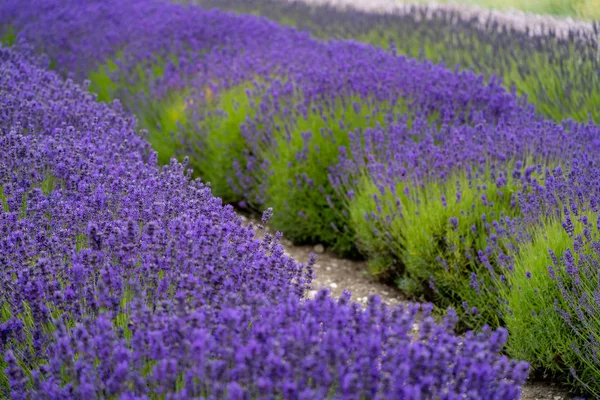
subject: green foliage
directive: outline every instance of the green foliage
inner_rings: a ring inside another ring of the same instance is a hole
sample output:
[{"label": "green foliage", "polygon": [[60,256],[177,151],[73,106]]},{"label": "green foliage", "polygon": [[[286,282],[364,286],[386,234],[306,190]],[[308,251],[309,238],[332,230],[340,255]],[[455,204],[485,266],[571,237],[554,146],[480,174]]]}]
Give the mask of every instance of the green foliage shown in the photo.
[{"label": "green foliage", "polygon": [[[110,75],[117,74],[119,69],[117,64],[113,60],[109,60],[103,65],[99,66],[96,70],[89,73],[88,78],[90,82],[89,90],[92,92],[97,94],[97,101],[108,102],[114,100],[118,87],[118,81],[114,82]],[[115,58],[119,58],[119,54],[118,56]]]},{"label": "green foliage", "polygon": [[[495,285],[497,268],[493,259],[483,260],[478,255],[479,251],[485,252],[489,244],[490,223],[504,216],[513,217],[520,215],[520,210],[513,200],[521,185],[509,177],[505,185],[498,187],[493,179],[491,166],[482,166],[477,179],[464,172],[457,172],[445,181],[430,181],[424,184],[398,182],[394,190],[387,188],[382,192],[368,174],[363,174],[360,188],[349,203],[350,220],[357,233],[357,243],[360,249],[370,255],[378,255],[371,265],[373,272],[393,277],[402,290],[411,290],[410,295],[424,297],[435,302],[442,309],[451,306],[462,309],[466,326],[474,327],[484,323],[496,326],[501,324],[498,316],[499,298]],[[472,278],[478,281],[479,290],[473,289]],[[453,217],[459,221],[455,227],[450,221]]]},{"label": "green foliage", "polygon": [[[179,122],[185,122],[185,114],[184,116],[186,90],[169,92],[164,98],[157,99],[149,95],[148,89],[150,84],[164,75],[166,64],[170,62],[177,64],[178,60],[174,57],[158,58],[149,65],[137,65],[133,71],[122,71],[119,66],[119,60],[125,56],[120,51],[115,57],[99,67],[88,75],[90,82],[90,91],[96,93],[98,101],[109,102],[118,98],[122,103],[134,111],[139,120],[139,127],[148,130],[148,139],[158,154],[160,164],[167,164],[179,148]],[[145,104],[138,104],[140,99],[144,99],[149,102]],[[137,96],[143,92],[145,96]]]},{"label": "green foliage", "polygon": [[50,174],[46,174],[46,175],[40,184],[40,187],[44,195],[48,195],[54,190],[57,185],[60,185],[60,182],[57,182],[57,180],[54,175]]},{"label": "green foliage", "polygon": [[9,25],[7,26],[1,27],[0,32],[0,44],[3,46],[9,47],[13,45],[16,39],[16,32],[13,26]]},{"label": "green foliage", "polygon": [[4,192],[3,186],[0,186],[0,203],[2,206],[2,210],[3,208],[4,212],[10,212],[7,200],[5,195]]},{"label": "green foliage", "polygon": [[139,119],[139,126],[148,131],[147,139],[158,154],[158,160],[160,164],[168,164],[171,158],[175,157],[181,161],[185,155],[184,146],[182,142],[184,131],[184,127],[188,121],[185,112],[187,105],[187,90],[169,92],[164,98],[151,100],[151,102],[143,107],[143,109],[136,113]]},{"label": "green foliage", "polygon": [[[257,97],[251,92],[253,85],[249,82],[216,92],[206,86],[204,95],[205,103],[196,105],[188,104],[188,108],[206,108],[204,116],[197,126],[186,130],[185,139],[190,145],[190,164],[203,180],[211,184],[212,193],[227,203],[231,203],[247,200],[253,206],[259,206],[253,193],[240,193],[233,160],[246,160],[245,151],[250,151],[249,146],[242,134],[242,127],[245,122],[253,120],[256,115],[256,110],[251,106]],[[256,176],[254,180],[259,181],[260,177]]]},{"label": "green foliage", "polygon": [[[520,247],[514,263],[514,271],[507,276],[507,285],[499,289],[506,301],[504,321],[511,334],[507,348],[509,355],[530,361],[534,367],[570,377],[574,384],[596,397],[600,396],[600,365],[598,361],[600,337],[599,271],[600,255],[596,247],[599,233],[596,224],[582,223],[584,215],[588,221],[596,220],[598,215],[588,209],[572,220],[575,231],[569,235],[560,222],[565,216],[549,218],[530,232],[531,240]],[[563,258],[567,251],[571,253],[578,272],[569,272]],[[582,234],[582,245],[576,250],[573,239]],[[551,249],[559,261],[557,265],[549,254]],[[586,239],[583,233],[586,226],[591,240]],[[576,371],[577,377],[570,375],[570,366]]]},{"label": "green foliage", "polygon": [[[286,237],[297,243],[322,243],[329,246],[340,255],[357,256],[354,244],[354,235],[348,223],[343,201],[329,182],[329,169],[339,162],[340,148],[350,146],[349,131],[357,133],[367,128],[384,124],[385,114],[390,111],[390,107],[385,105],[373,106],[361,99],[353,98],[339,101],[329,110],[319,111],[315,109],[308,112],[306,118],[300,115],[290,121],[281,121],[286,128],[277,133],[273,150],[266,155],[273,173],[269,175],[266,191],[266,203],[276,211],[270,224],[276,229],[286,233]],[[394,113],[401,113],[406,106],[398,104],[392,108]]]},{"label": "green foliage", "polygon": [[[352,39],[372,44],[415,58],[429,60],[436,63],[441,62],[452,68],[457,65],[462,69],[482,73],[488,78],[494,75],[502,78],[506,88],[510,89],[514,87],[519,95],[526,95],[541,113],[557,121],[568,119],[587,121],[590,115],[596,122],[600,122],[600,86],[597,73],[600,61],[595,44],[563,40],[547,35],[541,38],[528,38],[525,33],[501,32],[494,26],[483,32],[477,23],[464,21],[457,25],[448,15],[428,21],[417,20],[412,16],[405,16],[361,14],[343,11],[322,10],[327,17],[315,18],[315,11],[313,7],[297,5],[288,7],[266,0],[256,0],[243,4],[234,1],[194,0],[199,4],[243,12],[250,10],[272,19],[309,31],[315,36],[321,38]],[[600,18],[600,0],[544,0],[540,2],[521,0],[510,0],[506,4],[518,4],[529,7],[529,11],[543,10],[552,13],[575,12]],[[539,9],[532,8],[534,4],[542,5]],[[488,4],[496,0],[482,0]]]},{"label": "green foliage", "polygon": [[[555,310],[554,301],[559,298],[559,294],[548,273],[548,268],[552,263],[548,250],[552,249],[558,256],[572,245],[572,241],[562,227],[559,219],[554,219],[533,230],[531,242],[521,246],[514,262],[514,270],[506,275],[507,284],[498,286],[505,303],[503,310],[503,319],[510,333],[507,349],[511,356],[527,360],[532,363],[534,367],[552,372],[564,372],[566,359],[565,355],[571,353],[569,346],[574,337],[566,324]],[[526,273],[530,272],[530,279]]]}]

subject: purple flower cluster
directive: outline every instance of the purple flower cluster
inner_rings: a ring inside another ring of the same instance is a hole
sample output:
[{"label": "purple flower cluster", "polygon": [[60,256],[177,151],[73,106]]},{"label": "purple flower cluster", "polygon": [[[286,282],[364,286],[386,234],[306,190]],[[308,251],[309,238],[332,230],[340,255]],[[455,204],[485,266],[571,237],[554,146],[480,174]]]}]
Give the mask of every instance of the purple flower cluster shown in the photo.
[{"label": "purple flower cluster", "polygon": [[[339,107],[360,109],[372,126],[378,113],[383,124],[394,115],[407,114],[406,119],[432,124],[475,124],[481,120],[492,121],[529,107],[503,89],[500,80],[493,78],[488,82],[471,72],[456,73],[439,66],[392,55],[381,49],[345,41],[320,42],[303,33],[259,18],[205,11],[198,7],[156,2],[92,2],[55,5],[56,0],[44,0],[44,11],[9,0],[0,11],[18,33],[18,37],[35,44],[49,55],[58,71],[83,79],[111,58],[117,65],[111,73],[113,82],[120,82],[115,95],[138,115],[148,113],[155,101],[185,88],[187,115],[181,122],[189,132],[182,139],[186,144],[180,152],[191,156],[191,162],[202,176],[208,173],[195,160],[204,157],[206,135],[215,133],[204,130],[202,122],[216,114],[231,118],[231,110],[205,108],[208,87],[213,96],[239,85],[251,85],[252,114],[242,116],[238,126],[243,153],[229,156],[228,178],[239,199],[261,208],[269,199],[265,192],[272,161],[267,154],[277,157],[274,143],[302,127],[301,121],[315,114],[319,118],[314,131],[321,129],[333,136],[326,144],[333,149],[346,143],[332,133],[340,120],[344,137],[351,130],[364,128],[365,121],[355,121],[339,112]],[[326,170],[338,163],[336,154],[320,166]],[[302,186],[308,186],[301,172],[290,178]],[[159,126],[148,126],[151,131],[158,129],[163,138],[171,133]],[[328,182],[314,182],[317,177],[309,176],[315,187],[328,186]],[[304,148],[313,147],[311,137],[307,135]],[[140,89],[139,80],[144,80],[147,87]],[[93,29],[99,21],[103,21],[101,29]],[[295,158],[302,159],[303,151],[299,150]],[[152,68],[161,65],[160,74]]]},{"label": "purple flower cluster", "polygon": [[[285,399],[438,398],[458,399],[468,394],[479,398],[516,399],[521,395],[516,383],[523,383],[528,369],[527,363],[515,363],[493,354],[503,347],[507,335],[505,330],[466,336],[465,340],[449,333],[452,326],[436,325],[429,316],[418,325],[419,335],[411,334],[419,306],[390,310],[373,298],[365,311],[348,302],[349,295],[335,301],[322,292],[313,301],[301,302],[293,298],[278,307],[223,308],[217,313],[198,310],[186,313],[180,297],[175,298],[176,311],[159,310],[152,312],[144,307],[130,311],[131,333],[115,332],[111,321],[103,315],[94,320],[77,325],[69,331],[61,326],[57,330],[55,341],[47,350],[49,364],[33,370],[33,385],[23,392],[48,394],[54,398],[110,397],[137,398],[155,394],[167,394],[169,398],[184,399],[200,397],[214,399],[271,398],[278,395]],[[7,353],[11,384],[19,381],[13,353]],[[64,385],[50,377],[63,376],[70,384]]]},{"label": "purple flower cluster", "polygon": [[[405,136],[414,143],[442,125],[431,144],[445,143],[445,136],[454,135],[451,126],[473,125],[531,111],[523,100],[504,90],[499,79],[484,80],[483,76],[468,72],[451,71],[440,66],[397,56],[371,46],[347,41],[318,42],[305,33],[280,26],[265,19],[203,10],[199,7],[140,1],[64,4],[56,5],[56,0],[44,0],[48,12],[34,12],[20,2],[6,2],[3,12],[20,37],[35,44],[50,56],[56,69],[65,75],[74,72],[80,80],[110,61],[115,64],[109,74],[116,87],[114,94],[133,112],[147,122],[153,145],[169,140],[171,133],[181,136],[180,142],[171,146],[181,158],[186,155],[197,173],[212,184],[216,194],[229,202],[243,202],[257,209],[277,205],[274,223],[296,241],[319,241],[340,249],[345,245],[337,243],[346,237],[346,247],[352,247],[351,232],[344,236],[337,233],[348,230],[343,213],[343,200],[334,190],[338,177],[323,173],[337,166],[339,153],[350,145],[348,132],[353,131],[360,142],[366,127],[386,126],[398,118],[401,125],[411,126]],[[185,98],[182,115],[172,122],[155,116],[163,113],[174,93]],[[245,89],[233,104],[223,103],[222,98],[239,88]],[[211,147],[211,138],[229,135],[229,141]],[[316,192],[314,198],[304,199],[306,192]],[[163,151],[160,155],[162,161],[170,155]],[[317,208],[329,209],[325,217]],[[306,228],[296,233],[293,229],[301,226]],[[273,176],[280,177],[280,182],[273,183]],[[385,133],[391,136],[400,134],[395,131]],[[494,140],[491,132],[485,139]],[[100,23],[103,29],[92,29]]]},{"label": "purple flower cluster", "polygon": [[[511,345],[514,353],[519,353],[542,367],[564,372],[570,376],[576,386],[595,397],[600,395],[599,375],[600,329],[597,318],[600,307],[599,271],[600,263],[600,170],[594,154],[586,153],[573,159],[568,170],[559,167],[546,171],[542,182],[532,186],[530,191],[521,197],[522,219],[513,222],[511,230],[500,228],[502,241],[514,244],[511,256],[503,258],[503,264],[510,273],[508,277],[508,288],[514,293],[507,296],[506,311],[510,314],[508,327],[516,332],[522,331],[525,325],[534,337],[538,334],[538,341],[523,340],[529,344],[514,341]],[[547,354],[554,354],[553,359],[548,359]],[[525,281],[534,281],[531,285]]]},{"label": "purple flower cluster", "polygon": [[[429,307],[389,308],[373,297],[365,311],[351,302],[347,294],[335,302],[323,291],[313,300],[302,299],[312,279],[311,265],[300,265],[284,254],[279,234],[258,240],[252,227],[244,227],[232,208],[211,195],[210,188],[192,178],[186,162],[158,166],[156,153],[136,131],[136,122],[123,111],[118,101],[108,104],[95,102],[95,98],[73,82],[45,70],[43,60],[29,55],[29,49],[0,49],[0,345],[1,359],[0,389],[3,396],[17,399],[113,397],[126,398],[301,398],[464,398],[517,399],[529,366],[498,355],[507,338],[504,330],[458,337],[451,332],[456,321],[451,313],[443,324],[434,324]],[[420,310],[417,333],[412,329]]]},{"label": "purple flower cluster", "polygon": [[[496,122],[489,122],[484,119],[474,121],[473,124],[429,126],[421,121],[412,123],[409,128],[404,120],[374,129],[368,129],[361,135],[351,135],[351,145],[348,153],[344,152],[340,158],[339,181],[353,190],[357,184],[351,180],[365,170],[379,185],[393,189],[398,182],[405,181],[423,185],[428,181],[449,179],[453,172],[471,169],[474,177],[479,166],[496,166],[500,169],[507,169],[510,163],[527,164],[533,165],[525,175],[531,175],[537,164],[546,165],[556,162],[568,163],[574,154],[582,154],[598,147],[599,128],[592,124],[583,124],[567,121],[560,124],[539,119],[532,110],[501,118]],[[510,175],[521,174],[520,167],[507,171]],[[507,182],[498,175],[495,181],[500,187]]]},{"label": "purple flower cluster", "polygon": [[573,119],[582,122],[592,117],[596,122],[600,121],[598,110],[598,72],[600,60],[597,55],[599,25],[590,23],[519,13],[491,12],[467,6],[444,4],[362,4],[358,7],[344,8],[333,2],[320,2],[267,0],[193,0],[204,7],[258,14],[305,31],[322,38],[352,39],[386,48],[395,53],[446,64],[483,73],[487,76],[496,75],[503,78],[507,87],[516,86],[518,92],[527,95],[541,113],[554,120]]}]

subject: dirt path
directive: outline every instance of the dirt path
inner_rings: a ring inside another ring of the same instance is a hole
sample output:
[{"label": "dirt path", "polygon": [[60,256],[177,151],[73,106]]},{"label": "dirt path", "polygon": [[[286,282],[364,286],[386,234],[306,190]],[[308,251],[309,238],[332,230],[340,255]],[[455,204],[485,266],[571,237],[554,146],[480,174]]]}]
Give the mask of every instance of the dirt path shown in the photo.
[{"label": "dirt path", "polygon": [[[337,298],[342,294],[344,289],[352,293],[352,300],[366,305],[369,295],[377,295],[381,297],[382,301],[391,306],[397,306],[408,301],[397,288],[381,283],[367,273],[366,262],[341,259],[326,251],[322,245],[310,246],[295,246],[284,237],[282,243],[287,254],[297,261],[305,264],[308,263],[310,254],[313,253],[317,255],[317,261],[314,267],[315,277],[313,281],[313,289],[308,294],[309,298],[314,296],[320,288],[330,289],[332,297]],[[260,222],[252,216],[246,215],[240,215],[245,224],[252,222],[256,227]],[[271,234],[276,233],[267,226],[265,231]],[[262,235],[259,230],[258,237]]]},{"label": "dirt path", "polygon": [[362,304],[366,304],[370,295],[379,295],[384,302],[391,306],[397,306],[407,301],[397,288],[380,283],[367,273],[365,262],[340,259],[328,252],[322,252],[319,246],[295,246],[285,243],[286,253],[299,262],[307,263],[311,252],[318,255],[317,262],[314,268],[315,272],[314,289],[309,293],[309,297],[314,296],[319,288],[329,288],[333,297],[339,297],[345,289],[352,293],[352,299]]}]

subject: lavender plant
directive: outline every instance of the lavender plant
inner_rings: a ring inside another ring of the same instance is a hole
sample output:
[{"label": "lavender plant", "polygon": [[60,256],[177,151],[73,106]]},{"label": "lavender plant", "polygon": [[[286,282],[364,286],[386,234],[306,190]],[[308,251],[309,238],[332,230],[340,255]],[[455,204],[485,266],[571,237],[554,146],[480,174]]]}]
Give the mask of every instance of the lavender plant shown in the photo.
[{"label": "lavender plant", "polygon": [[568,376],[573,384],[593,396],[599,395],[598,379],[596,305],[598,290],[597,258],[598,214],[597,200],[598,192],[598,168],[578,158],[569,174],[558,168],[548,175],[545,186],[541,187],[524,202],[526,224],[518,224],[504,237],[512,242],[518,251],[512,256],[504,259],[508,271],[505,286],[499,286],[506,303],[504,309],[506,325],[514,336],[510,339],[509,350],[510,354],[528,359],[538,368]]},{"label": "lavender plant", "polygon": [[[77,27],[78,22],[86,23],[90,15],[70,21],[73,26],[52,25],[52,13],[42,19],[25,13],[14,22],[22,36],[42,45],[46,40],[54,40],[53,35],[40,35],[24,24],[61,28],[60,35],[69,30],[85,30],[90,43],[100,43],[107,49],[99,56],[86,62],[95,86],[104,85],[101,97],[116,95],[139,116],[163,162],[174,154],[181,158],[189,154],[196,172],[211,184],[216,194],[228,202],[242,202],[256,209],[267,206],[276,206],[273,226],[284,231],[296,242],[322,242],[343,254],[355,253],[353,233],[346,223],[345,211],[327,172],[338,163],[339,150],[350,142],[347,132],[389,123],[394,113],[405,112],[408,120],[423,118],[434,124],[466,124],[476,118],[493,119],[516,112],[523,105],[500,87],[500,81],[484,82],[482,78],[470,73],[457,74],[427,63],[419,63],[367,46],[344,42],[325,43],[313,40],[305,34],[270,23],[262,19],[211,13],[212,21],[221,20],[213,33],[196,28],[206,17],[195,7],[165,5],[169,19],[161,22],[153,32],[140,32],[139,40],[126,35],[114,39],[110,31],[89,32],[87,27]],[[151,20],[160,12],[155,5],[145,5],[128,16],[108,14],[112,24],[127,26],[130,18]],[[104,6],[97,10],[90,6],[84,12],[95,13],[99,19],[106,18]],[[166,26],[176,23],[187,27],[171,34]],[[232,25],[240,28],[234,31],[221,28]],[[249,84],[252,94],[241,93]],[[365,115],[357,118],[355,108]],[[116,56],[109,56],[111,46]],[[79,11],[69,10],[76,17]]]},{"label": "lavender plant", "polygon": [[511,219],[520,216],[522,212],[518,197],[526,195],[536,184],[546,165],[555,165],[570,154],[583,154],[594,142],[597,132],[596,126],[571,123],[560,125],[538,120],[532,115],[499,122],[495,125],[477,120],[475,128],[467,125],[457,126],[428,127],[424,122],[410,127],[401,122],[387,128],[368,131],[364,140],[354,138],[351,153],[343,158],[338,168],[340,197],[345,196],[352,226],[356,229],[358,247],[368,254],[372,271],[394,281],[406,292],[463,308],[469,316],[463,322],[501,324],[498,307],[500,301],[495,282],[503,272],[497,272],[494,249],[497,239],[492,227],[507,218]]},{"label": "lavender plant", "polygon": [[480,170],[472,171],[467,167],[467,173],[451,174],[445,182],[425,182],[421,185],[415,185],[409,182],[398,182],[396,186],[380,192],[373,180],[365,177],[364,184],[353,196],[349,206],[353,225],[357,227],[357,238],[360,248],[374,255],[372,266],[375,273],[391,275],[396,278],[396,284],[406,293],[434,300],[439,306],[462,305],[461,311],[465,314],[461,321],[468,326],[476,326],[485,323],[499,325],[498,304],[499,297],[495,289],[495,260],[490,258],[490,233],[492,221],[519,215],[519,209],[516,204],[516,194],[520,185],[512,180],[509,175],[492,167],[481,166]]},{"label": "lavender plant", "polygon": [[[374,301],[367,311],[360,310],[345,297],[336,302],[322,294],[312,301],[300,300],[310,284],[311,271],[284,256],[276,235],[259,242],[213,194],[260,209],[275,204],[274,224],[289,231],[295,241],[318,240],[347,252],[353,242],[408,289],[428,294],[442,306],[450,304],[469,312],[462,326],[509,324],[510,351],[533,362],[535,366],[563,372],[572,367],[583,387],[595,394],[593,356],[595,328],[591,312],[580,318],[581,289],[571,280],[556,289],[550,279],[523,296],[516,291],[530,276],[507,273],[540,258],[528,239],[558,226],[545,223],[537,207],[548,201],[547,213],[562,218],[550,196],[540,197],[550,169],[560,163],[570,175],[579,171],[572,158],[593,169],[599,131],[592,125],[545,122],[527,103],[502,88],[503,81],[404,58],[367,45],[342,41],[323,42],[263,19],[156,1],[66,3],[47,0],[37,10],[9,1],[0,5],[1,22],[14,27],[16,43],[27,40],[48,53],[53,68],[80,81],[90,75],[103,100],[117,95],[148,129],[162,160],[190,155],[192,159],[159,167],[156,153],[135,133],[136,125],[117,102],[107,107],[11,52],[2,49],[5,93],[2,118],[3,148],[13,149],[2,160],[2,265],[6,265],[2,303],[4,383],[10,395],[30,397],[41,390],[61,396],[127,396],[132,395],[230,397],[347,397],[384,398],[442,393],[490,398],[513,398],[523,380],[523,367],[498,356],[504,333],[467,336],[466,345],[455,343],[451,322],[422,330],[437,332],[425,337],[392,324],[413,325],[415,308],[390,310]],[[552,311],[555,298],[559,309],[519,339],[532,305]],[[527,341],[545,337],[539,330],[574,344],[567,349],[552,341],[528,347]],[[191,178],[190,165],[210,182],[215,192]],[[286,337],[313,324],[315,329],[288,342]],[[429,357],[426,361],[410,356],[424,347]],[[92,23],[107,19],[106,30],[93,29]],[[87,336],[98,337],[100,345],[86,345]],[[529,233],[522,237],[514,231],[522,223]],[[450,370],[450,374],[421,372],[412,376],[412,371]],[[205,347],[182,341],[181,336],[194,338]],[[468,361],[481,356],[485,361],[473,367]],[[117,359],[132,360],[128,371]],[[511,257],[524,258],[511,267]],[[576,189],[563,198],[576,198]]]},{"label": "lavender plant", "polygon": [[[439,70],[431,65],[415,65],[403,59],[382,58],[371,82],[383,79],[390,81],[385,91],[361,80],[352,74],[345,75],[349,65],[357,64],[356,69],[365,67],[367,58],[384,55],[380,52],[365,55],[365,64],[355,56],[344,60],[343,55],[356,50],[341,43],[336,45],[339,60],[330,66],[327,59],[312,63],[323,66],[322,70],[315,70],[307,77],[300,79],[274,80],[269,82],[265,93],[247,92],[246,96],[255,95],[255,99],[232,100],[228,91],[226,98],[231,104],[221,104],[223,113],[209,116],[208,121],[216,120],[228,129],[211,131],[217,138],[222,135],[226,143],[232,132],[238,132],[249,148],[245,150],[246,157],[240,161],[235,160],[238,170],[236,176],[239,193],[258,193],[249,202],[256,204],[266,204],[282,211],[274,216],[273,224],[298,242],[319,241],[332,245],[335,250],[346,255],[353,246],[353,233],[347,225],[345,212],[335,190],[336,179],[322,172],[331,170],[338,161],[340,152],[348,148],[352,130],[360,137],[362,130],[392,123],[397,115],[407,114],[402,118],[410,124],[417,118],[431,125],[437,125],[444,121],[447,125],[468,123],[483,116],[492,119],[504,114],[509,115],[519,108],[514,98],[500,90],[494,81],[485,87],[479,78],[469,74],[457,76],[455,81],[441,77],[450,76],[448,71]],[[412,84],[403,76],[416,75],[440,74],[441,86],[423,85],[429,78],[424,76],[422,81]],[[240,110],[249,114],[237,130],[230,122],[239,124]],[[332,76],[340,77],[339,81],[330,79],[331,70],[342,69]],[[302,60],[314,55],[302,54]],[[213,161],[216,156],[207,155]]]},{"label": "lavender plant", "polygon": [[598,37],[597,25],[585,30],[576,24],[560,32],[549,23],[539,26],[526,26],[527,22],[518,21],[512,25],[491,16],[466,15],[451,7],[429,7],[425,5],[404,8],[401,13],[370,13],[354,9],[342,9],[326,5],[311,5],[301,1],[283,2],[275,0],[253,0],[241,2],[233,0],[193,0],[195,4],[246,13],[255,13],[309,32],[320,38],[352,39],[370,43],[395,52],[420,59],[442,62],[451,67],[458,65],[465,69],[471,69],[488,77],[494,75],[502,77],[507,88],[515,86],[519,95],[526,95],[542,114],[559,122],[564,119],[574,119],[584,123],[591,115],[595,121],[599,122],[598,61],[597,51]]},{"label": "lavender plant", "polygon": [[[117,101],[111,104],[99,103],[83,88],[44,69],[45,62],[24,49],[0,50],[0,180],[2,207],[0,214],[0,346],[2,370],[0,377],[2,396],[13,398],[154,397],[259,398],[421,398],[425,396],[457,398],[467,395],[503,399],[518,398],[529,366],[498,355],[506,339],[506,331],[486,331],[462,338],[451,333],[457,318],[451,313],[441,325],[432,320],[429,306],[410,306],[391,309],[373,297],[364,311],[346,295],[335,301],[322,291],[314,300],[302,300],[312,278],[311,265],[299,265],[284,254],[279,234],[257,241],[253,227],[244,227],[230,206],[224,206],[203,183],[191,179],[187,162],[158,167],[157,155],[136,131],[136,124]],[[418,334],[412,329],[417,314],[421,313]]]}]

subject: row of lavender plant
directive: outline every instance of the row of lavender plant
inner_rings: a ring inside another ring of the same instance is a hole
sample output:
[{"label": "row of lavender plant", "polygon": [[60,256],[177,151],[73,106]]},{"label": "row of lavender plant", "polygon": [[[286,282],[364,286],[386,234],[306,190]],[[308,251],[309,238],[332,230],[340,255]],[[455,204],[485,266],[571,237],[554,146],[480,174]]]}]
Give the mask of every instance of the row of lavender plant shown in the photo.
[{"label": "row of lavender plant", "polygon": [[600,121],[599,65],[598,48],[600,41],[598,24],[585,24],[579,21],[567,21],[511,15],[500,18],[498,13],[478,15],[451,4],[438,4],[433,6],[425,4],[405,5],[396,12],[367,12],[352,8],[343,8],[321,2],[318,6],[302,0],[185,0],[204,7],[258,14],[308,32],[320,38],[352,39],[368,43],[419,59],[473,70],[488,77],[495,75],[502,77],[507,88],[515,87],[520,95],[527,95],[541,113],[554,120],[573,119],[582,122],[592,117],[596,122]]},{"label": "row of lavender plant", "polygon": [[[436,301],[440,306],[458,305],[463,328],[506,324],[511,326],[511,351],[541,367],[561,372],[572,367],[591,394],[597,372],[574,347],[557,346],[556,341],[537,341],[542,353],[524,339],[541,337],[515,334],[529,323],[523,313],[511,323],[510,315],[518,315],[509,302],[523,287],[512,284],[515,256],[527,253],[534,236],[527,233],[547,223],[528,205],[546,201],[551,196],[537,197],[551,171],[560,164],[570,173],[573,159],[586,156],[593,168],[598,127],[570,122],[559,124],[543,120],[524,100],[504,91],[499,80],[486,81],[470,72],[449,71],[441,67],[400,57],[366,45],[340,41],[321,43],[300,32],[257,18],[205,11],[197,7],[157,2],[90,3],[71,5],[47,0],[47,13],[35,13],[19,4],[6,3],[5,14],[15,33],[49,52],[54,67],[65,74],[76,70],[78,80],[89,75],[103,98],[120,97],[150,130],[150,139],[163,157],[191,155],[191,164],[227,202],[241,202],[256,209],[275,205],[274,225],[298,242],[321,240],[343,254],[359,251],[370,258],[371,269],[396,281],[407,293]],[[565,323],[549,325],[572,335],[574,331]],[[94,29],[90,22],[106,20],[108,29]],[[558,292],[550,292],[551,303],[561,297]],[[596,334],[592,325],[587,324],[585,333]],[[75,51],[58,51],[65,46]],[[169,137],[171,130],[181,137]]]},{"label": "row of lavender plant", "polygon": [[[0,48],[0,182],[1,194],[0,233],[1,357],[0,390],[5,398],[211,398],[270,398],[299,399],[332,398],[517,398],[527,374],[527,365],[498,355],[506,339],[506,331],[487,331],[461,338],[451,333],[457,318],[451,313],[440,326],[429,316],[432,308],[416,306],[389,308],[373,297],[364,311],[346,295],[335,301],[322,291],[314,300],[301,299],[311,280],[311,265],[300,265],[284,255],[278,235],[256,240],[252,227],[244,227],[230,206],[224,206],[203,183],[191,179],[186,162],[157,166],[157,155],[136,132],[136,122],[123,111],[119,103],[98,103],[85,89],[44,69],[44,62],[21,45],[14,50]],[[417,313],[423,314],[417,334],[413,329]]]},{"label": "row of lavender plant", "polygon": [[[211,182],[214,193],[228,202],[243,202],[256,209],[268,204],[275,207],[274,224],[296,242],[321,241],[346,254],[353,252],[353,233],[342,234],[347,218],[335,209],[341,207],[325,173],[338,162],[339,146],[349,146],[348,131],[384,125],[399,118],[406,124],[435,125],[472,124],[479,120],[493,121],[527,107],[503,90],[498,79],[484,84],[483,78],[470,73],[453,73],[441,67],[394,56],[371,47],[345,42],[324,43],[315,41],[305,34],[256,18],[246,18],[178,5],[125,3],[117,16],[110,4],[51,8],[45,15],[33,12],[16,2],[12,9],[9,2],[2,13],[20,35],[55,57],[55,67],[65,75],[75,70],[79,79],[90,76],[93,88],[101,89],[101,99],[118,97],[141,118],[142,124],[150,130],[150,140],[164,163],[174,153],[191,156],[191,164],[205,180]],[[153,22],[150,33],[144,27],[134,34],[128,28],[141,19]],[[102,30],[92,28],[91,19],[107,22]],[[75,51],[56,51],[57,45],[65,43]],[[415,127],[414,141],[422,136]],[[333,212],[322,213],[323,207],[333,208]],[[171,138],[171,132],[178,132],[180,138]]]}]

